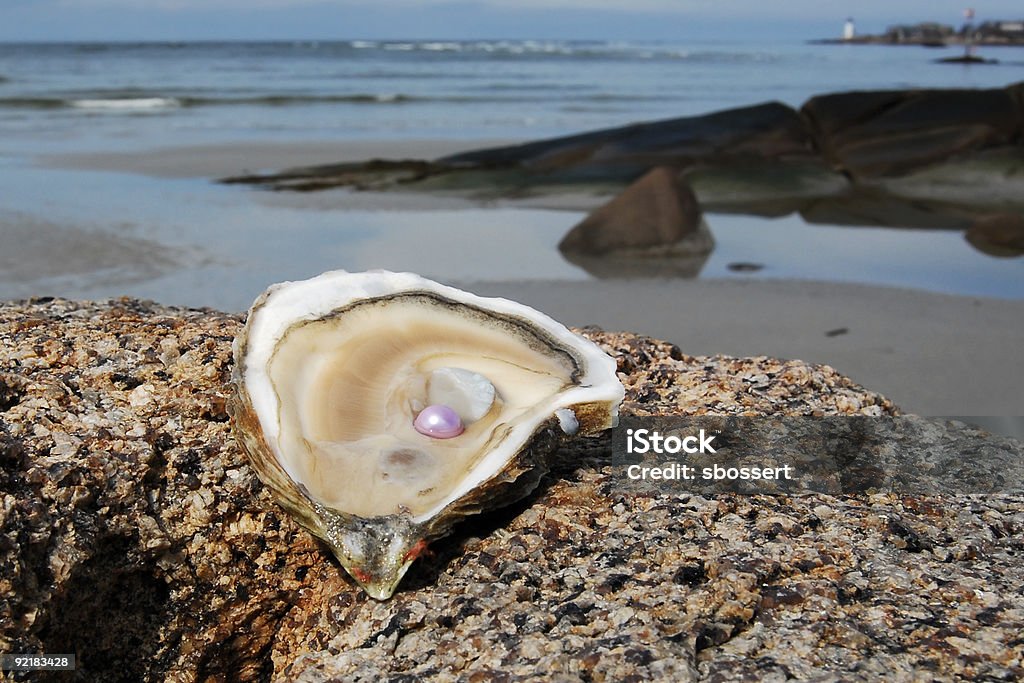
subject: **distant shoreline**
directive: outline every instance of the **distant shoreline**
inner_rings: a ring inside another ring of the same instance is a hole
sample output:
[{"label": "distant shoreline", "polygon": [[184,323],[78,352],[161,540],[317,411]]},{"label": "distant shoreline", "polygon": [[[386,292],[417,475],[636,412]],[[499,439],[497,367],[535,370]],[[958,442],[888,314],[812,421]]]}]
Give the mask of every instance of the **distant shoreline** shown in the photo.
[{"label": "distant shoreline", "polygon": [[[819,45],[840,45],[844,44],[857,45],[912,46],[932,48],[957,47],[964,47],[967,43],[962,37],[958,36],[947,40],[935,41],[917,38],[912,38],[896,41],[892,40],[886,35],[864,35],[849,39],[839,38],[825,38],[808,40],[806,44]],[[991,40],[973,41],[969,44],[978,47],[1024,47],[1024,39],[1011,42]]]},{"label": "distant shoreline", "polygon": [[845,28],[843,37],[811,40],[811,44],[900,45],[913,45],[927,47],[981,46],[1016,47],[1024,46],[1024,20],[1000,20],[988,21],[977,24],[969,23],[963,25],[958,29],[951,25],[934,22],[920,22],[916,24],[898,25],[889,26],[883,34],[854,35],[853,19],[849,19]]}]

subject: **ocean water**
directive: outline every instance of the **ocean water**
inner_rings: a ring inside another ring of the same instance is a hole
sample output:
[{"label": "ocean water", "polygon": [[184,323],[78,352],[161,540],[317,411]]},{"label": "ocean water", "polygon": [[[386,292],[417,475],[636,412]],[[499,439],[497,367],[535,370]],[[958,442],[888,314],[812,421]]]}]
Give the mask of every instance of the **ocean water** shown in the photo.
[{"label": "ocean water", "polygon": [[993,87],[1024,80],[1024,48],[990,49],[1003,63],[988,67],[941,65],[931,61],[957,50],[840,45],[699,43],[695,44],[521,41],[345,41],[335,42],[230,43],[0,44],[0,124],[4,148],[94,147],[103,149],[198,143],[216,140],[430,137],[453,138],[535,138],[652,119],[691,115],[773,99],[796,106],[817,93],[852,89],[926,86]]},{"label": "ocean water", "polygon": [[[698,114],[776,99],[796,107],[814,94],[862,88],[996,87],[1024,80],[1024,48],[986,49],[1001,64],[981,67],[941,65],[932,61],[957,50],[780,43],[638,43],[537,41],[351,41],[340,42],[41,44],[0,44],[0,298],[48,294],[91,297],[134,294],[173,303],[240,309],[269,281],[312,274],[327,268],[401,267],[448,279],[588,279],[591,274],[561,259],[553,245],[581,216],[571,212],[472,209],[467,212],[327,212],[267,207],[252,190],[215,185],[203,178],[170,181],[118,173],[57,169],[39,164],[40,157],[89,152],[136,152],[200,144],[399,139],[533,139],[646,120]],[[992,259],[973,251],[956,232],[880,231],[808,226],[795,216],[778,220],[711,216],[720,246],[700,271],[703,277],[751,277],[728,269],[731,261],[755,261],[765,266],[756,276],[840,280],[904,286],[955,293],[1024,298],[1024,259]],[[63,270],[53,253],[87,243],[114,245]],[[453,262],[451,249],[427,248],[435,232],[456,240],[469,256]],[[792,246],[811,243],[815,251],[801,259]],[[850,262],[852,241],[865,256]]]}]

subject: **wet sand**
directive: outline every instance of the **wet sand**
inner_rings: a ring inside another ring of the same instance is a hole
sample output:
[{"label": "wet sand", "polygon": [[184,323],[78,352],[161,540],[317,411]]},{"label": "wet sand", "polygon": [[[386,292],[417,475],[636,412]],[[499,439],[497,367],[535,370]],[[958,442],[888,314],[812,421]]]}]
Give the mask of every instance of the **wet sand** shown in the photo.
[{"label": "wet sand", "polygon": [[167,178],[202,177],[217,178],[242,174],[379,158],[396,159],[429,159],[479,148],[507,144],[511,141],[489,139],[464,141],[441,139],[409,139],[405,140],[328,140],[285,142],[230,142],[149,149],[140,151],[71,153],[38,157],[37,163],[56,168],[127,172]]},{"label": "wet sand", "polygon": [[1024,347],[1020,343],[1024,329],[1024,302],[953,296],[873,286],[799,281],[652,280],[628,281],[476,283],[466,285],[481,294],[511,297],[540,309],[569,325],[597,325],[610,330],[628,330],[669,340],[691,355],[776,356],[828,364],[867,387],[887,395],[906,411],[927,415],[1024,415]]}]

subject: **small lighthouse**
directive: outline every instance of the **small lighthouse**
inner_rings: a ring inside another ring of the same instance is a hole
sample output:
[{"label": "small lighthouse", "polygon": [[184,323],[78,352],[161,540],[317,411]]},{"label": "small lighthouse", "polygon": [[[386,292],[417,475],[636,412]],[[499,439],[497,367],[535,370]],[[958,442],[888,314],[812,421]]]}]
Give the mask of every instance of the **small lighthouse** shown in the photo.
[{"label": "small lighthouse", "polygon": [[843,40],[847,41],[852,40],[855,36],[855,26],[854,21],[852,17],[848,17],[844,23],[843,32]]}]

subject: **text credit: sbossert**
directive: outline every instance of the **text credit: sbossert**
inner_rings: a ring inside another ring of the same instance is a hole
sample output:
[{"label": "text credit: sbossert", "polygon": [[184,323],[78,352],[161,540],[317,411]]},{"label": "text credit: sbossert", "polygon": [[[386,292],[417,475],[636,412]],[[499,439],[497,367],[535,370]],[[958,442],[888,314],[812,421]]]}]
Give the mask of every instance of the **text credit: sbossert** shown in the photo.
[{"label": "text credit: sbossert", "polygon": [[774,467],[727,467],[717,464],[699,468],[674,462],[658,466],[650,466],[634,464],[627,467],[627,476],[633,480],[693,480],[716,481],[747,480],[791,480],[793,476],[793,468],[790,464]]}]

